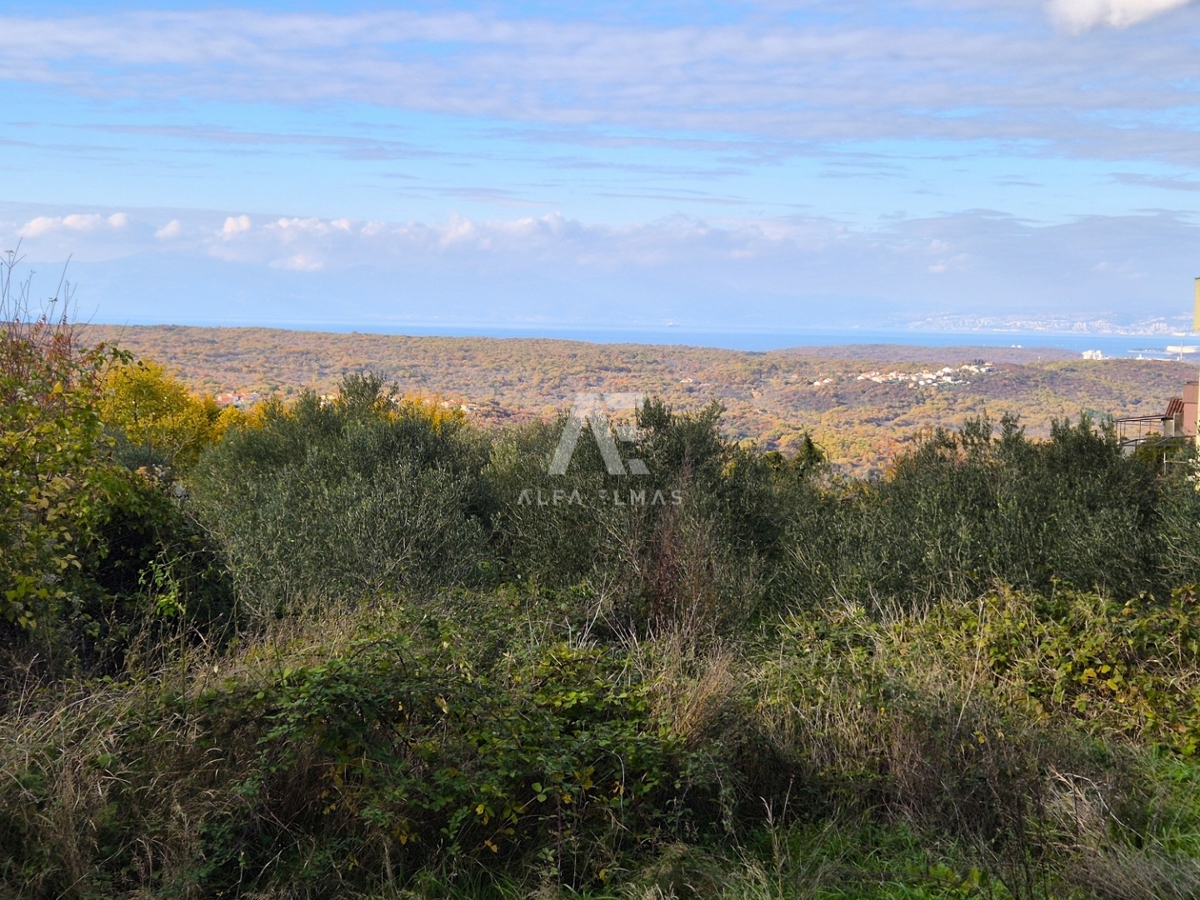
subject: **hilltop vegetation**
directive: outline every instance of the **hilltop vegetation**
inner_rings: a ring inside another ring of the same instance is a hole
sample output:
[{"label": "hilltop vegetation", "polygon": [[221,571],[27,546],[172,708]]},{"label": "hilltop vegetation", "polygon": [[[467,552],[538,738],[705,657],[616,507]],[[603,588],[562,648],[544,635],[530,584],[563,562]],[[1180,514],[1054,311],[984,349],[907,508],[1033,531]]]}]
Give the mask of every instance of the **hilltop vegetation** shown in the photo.
[{"label": "hilltop vegetation", "polygon": [[1110,427],[1084,416],[1055,422],[1044,439],[1029,436],[1015,418],[980,418],[915,439],[879,479],[837,474],[819,445],[800,433],[783,454],[731,438],[719,404],[677,409],[664,397],[644,401],[617,446],[649,474],[613,474],[600,446],[613,435],[595,419],[584,426],[565,475],[547,472],[567,423],[561,416],[482,427],[461,410],[406,396],[371,374],[347,374],[327,399],[312,390],[225,414],[123,351],[79,348],[67,323],[41,320],[0,331],[5,479],[0,484],[0,897],[89,897],[1184,898],[1200,894],[1200,549],[1194,541],[1200,505],[1187,450],[1174,448],[1179,466],[1121,453]]},{"label": "hilltop vegetation", "polygon": [[[479,423],[526,422],[563,412],[577,393],[591,391],[639,391],[659,397],[678,411],[698,411],[715,398],[724,406],[723,433],[736,440],[751,440],[763,449],[794,450],[804,434],[810,434],[839,468],[858,475],[877,474],[923,430],[961,427],[969,417],[1018,413],[1031,436],[1049,437],[1051,422],[1091,410],[1115,416],[1161,414],[1184,381],[1197,377],[1192,365],[1131,360],[1086,361],[1064,351],[1027,351],[991,348],[816,348],[758,353],[669,346],[603,345],[554,340],[421,337],[303,332],[250,328],[123,327],[91,326],[88,339],[116,341],[140,357],[156,360],[174,371],[194,392],[218,394],[230,391],[289,397],[304,388],[331,395],[344,374],[371,370],[404,392],[466,406],[470,420]],[[925,386],[860,380],[858,376],[872,371],[917,373],[977,361],[995,362],[992,373],[965,376],[966,384]]]}]

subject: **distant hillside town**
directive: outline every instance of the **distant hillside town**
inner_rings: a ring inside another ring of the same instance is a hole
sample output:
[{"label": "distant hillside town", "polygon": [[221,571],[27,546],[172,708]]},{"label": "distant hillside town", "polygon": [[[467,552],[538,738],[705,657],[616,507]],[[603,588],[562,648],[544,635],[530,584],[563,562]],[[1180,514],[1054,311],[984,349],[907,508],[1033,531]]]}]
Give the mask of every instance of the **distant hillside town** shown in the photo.
[{"label": "distant hillside town", "polygon": [[1122,324],[1105,318],[1063,317],[1042,318],[1019,316],[946,316],[931,317],[908,323],[906,327],[913,330],[944,332],[1003,332],[1072,335],[1141,336],[1170,336],[1186,334],[1190,329],[1187,317],[1157,317]]}]

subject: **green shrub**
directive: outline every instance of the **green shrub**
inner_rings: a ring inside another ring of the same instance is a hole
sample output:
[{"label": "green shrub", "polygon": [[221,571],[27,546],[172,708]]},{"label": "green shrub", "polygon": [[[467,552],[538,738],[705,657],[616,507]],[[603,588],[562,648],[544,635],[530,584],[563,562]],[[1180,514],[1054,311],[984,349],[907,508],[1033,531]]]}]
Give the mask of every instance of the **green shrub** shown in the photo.
[{"label": "green shrub", "polygon": [[330,403],[307,393],[294,406],[268,405],[259,423],[233,429],[223,442],[206,454],[189,482],[194,510],[223,547],[243,613],[259,622],[281,610],[348,597],[364,598],[438,585],[479,582],[486,557],[486,495],[478,479],[478,452],[459,417],[444,415],[434,406],[396,401],[376,379],[348,379],[341,399]]},{"label": "green shrub", "polygon": [[646,463],[647,476],[609,475],[588,425],[583,431],[566,475],[548,475],[548,467],[567,419],[506,430],[494,440],[487,475],[497,507],[493,542],[507,578],[555,590],[574,589],[593,603],[588,612],[619,631],[661,635],[680,629],[693,635],[729,632],[762,611],[783,552],[787,521],[804,511],[824,462],[813,444],[793,461],[776,454],[767,458],[724,439],[719,430],[720,406],[715,404],[698,413],[676,413],[657,400],[649,399],[636,411],[637,437],[623,452]]},{"label": "green shrub", "polygon": [[894,608],[926,608],[940,599],[967,601],[1000,582],[1044,594],[1060,583],[1083,590],[1100,589],[1125,599],[1149,590],[1168,590],[1175,570],[1160,539],[1162,482],[1136,458],[1123,456],[1110,425],[1097,428],[1085,416],[1075,425],[1056,422],[1050,442],[1028,440],[1013,419],[1006,418],[997,437],[987,419],[971,422],[958,434],[940,431],[923,439],[915,450],[899,458],[887,480],[839,483],[791,521],[790,558],[780,571],[798,601],[810,603],[840,597],[878,611]]},{"label": "green shrub", "polygon": [[975,604],[941,608],[933,613],[925,627],[931,635],[945,642],[947,653],[972,652],[1000,695],[1023,704],[1034,717],[1070,718],[1086,723],[1094,733],[1162,745],[1188,757],[1196,753],[1200,736],[1200,607],[1192,590],[1182,590],[1161,601],[1142,596],[1121,603],[1096,594],[1057,591],[1050,599],[1005,591],[985,596]]},{"label": "green shrub", "polygon": [[150,471],[132,472],[114,460],[112,441],[104,434],[98,408],[104,378],[130,361],[128,355],[112,348],[85,346],[65,316],[31,315],[22,298],[11,294],[11,275],[17,259],[11,253],[0,261],[0,709],[21,683],[46,677],[120,672],[132,643],[155,644],[167,618],[176,630],[181,619],[192,629],[221,622],[228,611],[225,577],[202,535],[181,511],[167,484]]}]

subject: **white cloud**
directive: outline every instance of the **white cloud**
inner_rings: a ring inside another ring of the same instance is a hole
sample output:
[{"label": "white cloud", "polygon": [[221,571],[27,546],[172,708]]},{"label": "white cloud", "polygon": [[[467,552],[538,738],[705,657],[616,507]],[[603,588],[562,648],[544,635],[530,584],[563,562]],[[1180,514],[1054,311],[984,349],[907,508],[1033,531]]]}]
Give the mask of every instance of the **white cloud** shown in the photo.
[{"label": "white cloud", "polygon": [[61,220],[61,226],[76,231],[89,231],[101,226],[105,220],[102,216],[95,214],[73,214],[65,216]]},{"label": "white cloud", "polygon": [[36,237],[49,232],[53,230],[61,225],[61,218],[54,218],[42,216],[33,219],[20,229],[19,234],[22,237]]},{"label": "white cloud", "polygon": [[1053,17],[1070,30],[1077,33],[1102,26],[1121,29],[1188,4],[1192,0],[1050,0],[1049,8]]},{"label": "white cloud", "polygon": [[129,223],[129,218],[126,214],[118,212],[107,217],[97,214],[70,214],[63,216],[38,216],[27,222],[17,233],[23,238],[33,238],[65,230],[75,232],[90,232],[107,227],[116,230],[124,229]]},{"label": "white cloud", "polygon": [[182,226],[179,219],[173,219],[162,227],[154,232],[154,236],[161,240],[168,240],[178,237],[182,231]]},{"label": "white cloud", "polygon": [[277,221],[266,226],[267,230],[279,233],[286,240],[294,239],[300,235],[309,234],[321,235],[329,233],[334,223],[326,223],[315,217],[305,218],[291,218],[281,217]]},{"label": "white cloud", "polygon": [[226,218],[220,233],[226,239],[249,231],[251,227],[251,223],[248,215],[241,215],[236,217],[231,216]]},{"label": "white cloud", "polygon": [[[479,240],[478,230],[473,222],[461,216],[454,216],[446,227],[442,231],[439,243],[443,249],[448,248],[456,244],[470,243]],[[486,236],[482,242],[487,243]]]}]

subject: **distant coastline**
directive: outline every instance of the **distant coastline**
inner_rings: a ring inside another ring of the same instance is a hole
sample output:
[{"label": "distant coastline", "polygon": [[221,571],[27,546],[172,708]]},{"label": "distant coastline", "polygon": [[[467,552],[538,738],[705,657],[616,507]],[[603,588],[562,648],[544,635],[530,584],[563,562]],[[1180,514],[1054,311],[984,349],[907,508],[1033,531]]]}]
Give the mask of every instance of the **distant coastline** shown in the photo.
[{"label": "distant coastline", "polygon": [[942,331],[907,329],[743,329],[691,328],[673,324],[661,327],[567,326],[524,323],[509,326],[370,322],[280,322],[276,323],[220,322],[155,323],[138,321],[116,322],[94,322],[101,326],[150,326],[262,328],[319,333],[401,335],[416,337],[477,337],[503,339],[536,338],[586,342],[593,344],[635,344],[681,346],[755,352],[801,348],[853,346],[1021,348],[1026,350],[1057,349],[1079,354],[1085,351],[1099,351],[1107,358],[1168,357],[1167,346],[1200,345],[1200,336],[1183,337],[1173,334],[1091,334],[1076,332],[966,330]]}]

